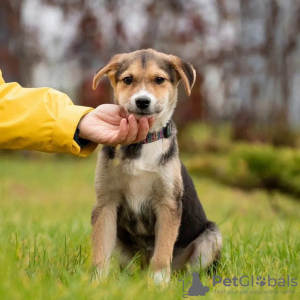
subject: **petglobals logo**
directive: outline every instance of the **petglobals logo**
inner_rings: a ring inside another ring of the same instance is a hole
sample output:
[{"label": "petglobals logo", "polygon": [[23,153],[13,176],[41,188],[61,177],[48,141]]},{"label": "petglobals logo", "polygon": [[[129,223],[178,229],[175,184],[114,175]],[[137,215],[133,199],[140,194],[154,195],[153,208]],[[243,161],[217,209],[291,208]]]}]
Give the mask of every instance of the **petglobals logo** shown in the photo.
[{"label": "petglobals logo", "polygon": [[250,276],[245,276],[237,277],[235,276],[230,279],[231,278],[226,278],[222,279],[222,277],[218,276],[213,276],[213,286],[215,286],[219,284],[223,284],[226,287],[230,287],[234,286],[236,287],[241,286],[246,287],[253,286],[261,286],[276,287],[274,286],[283,287],[295,287],[298,285],[297,280],[296,278],[291,278],[288,274],[286,278],[273,278],[269,275],[266,277],[262,277],[260,276],[256,277],[252,275]]},{"label": "petglobals logo", "polygon": [[[272,277],[269,275],[265,277],[251,275],[251,276],[244,275],[239,277],[235,276],[231,278],[223,278],[220,276],[212,276],[212,284],[215,289],[213,289],[213,293],[218,294],[277,294],[294,294],[295,290],[287,289],[289,290],[284,290],[280,287],[285,287],[289,288],[298,286],[297,278],[294,278],[289,275],[285,277],[277,278]],[[209,287],[204,285],[200,280],[199,274],[196,272],[188,272],[184,277],[179,280],[183,283],[183,298],[187,298],[193,296],[204,296],[210,291]],[[264,287],[261,289],[255,291],[255,287]],[[229,288],[239,287],[238,290],[231,289]],[[279,287],[282,289],[275,289],[275,287]],[[223,289],[217,289],[221,287]]]},{"label": "petglobals logo", "polygon": [[[179,280],[180,281],[183,283],[183,298],[186,298],[190,296],[205,296],[205,294],[209,291],[209,287],[203,285],[201,281],[200,282],[199,274],[196,272],[189,272],[189,273]],[[191,274],[192,278],[192,280],[189,278]]]}]

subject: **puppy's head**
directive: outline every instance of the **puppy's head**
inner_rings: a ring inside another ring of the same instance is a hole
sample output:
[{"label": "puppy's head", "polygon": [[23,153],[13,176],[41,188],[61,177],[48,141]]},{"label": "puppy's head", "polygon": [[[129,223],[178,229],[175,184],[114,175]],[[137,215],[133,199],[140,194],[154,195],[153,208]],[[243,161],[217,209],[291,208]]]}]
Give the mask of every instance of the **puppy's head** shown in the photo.
[{"label": "puppy's head", "polygon": [[107,75],[114,90],[114,94],[116,103],[124,107],[127,112],[134,115],[138,118],[145,116],[155,116],[155,119],[164,123],[169,120],[174,110],[177,99],[177,87],[180,80],[182,80],[187,94],[190,95],[192,87],[196,78],[195,71],[193,67],[176,56],[164,54],[151,49],[141,50],[129,53],[115,55],[106,66],[99,70],[95,76],[93,82],[93,89],[96,89],[100,80],[103,75]]}]

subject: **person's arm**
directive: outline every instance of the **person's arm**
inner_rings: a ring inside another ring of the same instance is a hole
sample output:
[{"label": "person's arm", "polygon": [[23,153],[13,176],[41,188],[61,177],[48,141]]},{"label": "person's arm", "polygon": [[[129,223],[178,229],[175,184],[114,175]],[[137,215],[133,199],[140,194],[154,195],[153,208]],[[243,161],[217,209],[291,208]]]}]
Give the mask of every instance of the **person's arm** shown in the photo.
[{"label": "person's arm", "polygon": [[67,95],[50,88],[24,88],[16,83],[4,83],[0,69],[0,149],[24,149],[48,152],[55,152],[68,153],[80,156],[87,156],[97,147],[97,143],[115,146],[119,144],[129,144],[141,141],[145,138],[150,128],[154,122],[154,118],[148,118],[144,117],[137,121],[133,114],[129,117],[121,106],[110,104],[100,105],[95,109],[74,105]]},{"label": "person's arm", "polygon": [[97,143],[90,142],[82,148],[74,141],[74,135],[78,124],[82,117],[92,110],[92,108],[74,105],[67,95],[50,88],[24,88],[16,83],[4,83],[0,69],[0,149],[24,149],[48,152],[67,153],[80,156],[86,156],[90,153],[97,147]]}]

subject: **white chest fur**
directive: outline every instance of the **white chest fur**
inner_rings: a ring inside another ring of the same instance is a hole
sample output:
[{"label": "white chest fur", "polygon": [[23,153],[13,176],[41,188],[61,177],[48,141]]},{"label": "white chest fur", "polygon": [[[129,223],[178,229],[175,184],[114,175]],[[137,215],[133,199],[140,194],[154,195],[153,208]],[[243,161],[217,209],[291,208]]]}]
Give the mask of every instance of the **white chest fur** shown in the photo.
[{"label": "white chest fur", "polygon": [[143,145],[141,150],[141,154],[138,158],[124,161],[123,165],[124,187],[123,191],[128,204],[135,213],[139,213],[142,207],[145,202],[150,201],[153,197],[153,185],[155,181],[159,180],[160,171],[159,160],[161,156],[164,151],[165,146],[164,139],[148,144]]},{"label": "white chest fur", "polygon": [[154,197],[154,192],[153,185],[161,180],[161,167],[159,163],[162,154],[168,149],[170,141],[167,139],[162,139],[155,142],[143,145],[142,147],[140,156],[133,159],[126,159],[122,161],[119,170],[122,174],[119,178],[124,195],[128,204],[135,213],[139,213],[143,205]]},{"label": "white chest fur", "polygon": [[161,156],[164,152],[164,150],[169,142],[163,139],[152,143],[143,145],[141,150],[141,154],[138,158],[130,160],[125,160],[123,166],[123,172],[135,176],[143,175],[140,173],[147,172],[159,172],[159,160]]},{"label": "white chest fur", "polygon": [[106,153],[100,152],[96,181],[96,186],[99,191],[109,189],[117,197],[117,195],[122,195],[123,200],[125,198],[126,202],[135,213],[139,213],[145,203],[157,198],[157,189],[162,192],[162,187],[167,185],[173,181],[173,173],[168,166],[163,166],[160,162],[162,155],[166,153],[170,146],[171,139],[162,139],[155,142],[143,145],[140,154],[133,158],[127,158],[123,159],[123,150],[117,148],[115,158],[107,161]]}]

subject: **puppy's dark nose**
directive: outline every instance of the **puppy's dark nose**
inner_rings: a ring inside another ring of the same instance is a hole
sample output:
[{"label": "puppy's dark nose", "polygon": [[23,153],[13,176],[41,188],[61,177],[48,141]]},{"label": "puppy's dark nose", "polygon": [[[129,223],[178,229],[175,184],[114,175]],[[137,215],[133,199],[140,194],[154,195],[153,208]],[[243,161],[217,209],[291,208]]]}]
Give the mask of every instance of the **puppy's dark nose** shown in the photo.
[{"label": "puppy's dark nose", "polygon": [[150,101],[150,98],[146,97],[140,97],[142,98],[137,98],[136,101],[136,106],[141,109],[145,109],[149,107],[151,99]]}]

